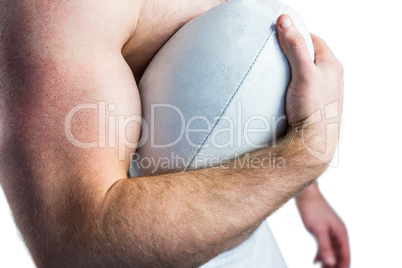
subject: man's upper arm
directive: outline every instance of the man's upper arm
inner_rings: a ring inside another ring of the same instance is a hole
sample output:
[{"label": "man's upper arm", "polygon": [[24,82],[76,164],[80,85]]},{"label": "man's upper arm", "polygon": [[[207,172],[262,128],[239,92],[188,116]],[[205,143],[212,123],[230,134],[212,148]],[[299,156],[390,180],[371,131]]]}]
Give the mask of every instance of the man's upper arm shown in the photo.
[{"label": "man's upper arm", "polygon": [[49,247],[53,258],[74,253],[76,249],[56,246],[61,241],[68,241],[78,234],[71,228],[86,228],[81,224],[102,210],[96,207],[109,187],[118,180],[126,177],[131,150],[122,147],[121,140],[134,142],[138,139],[139,125],[137,121],[124,126],[129,115],[140,115],[140,105],[136,85],[131,71],[121,55],[121,48],[130,37],[134,29],[140,6],[134,1],[87,0],[69,1],[22,1],[0,0],[0,80],[0,180],[17,222],[36,261],[40,263],[46,259],[43,246]]}]

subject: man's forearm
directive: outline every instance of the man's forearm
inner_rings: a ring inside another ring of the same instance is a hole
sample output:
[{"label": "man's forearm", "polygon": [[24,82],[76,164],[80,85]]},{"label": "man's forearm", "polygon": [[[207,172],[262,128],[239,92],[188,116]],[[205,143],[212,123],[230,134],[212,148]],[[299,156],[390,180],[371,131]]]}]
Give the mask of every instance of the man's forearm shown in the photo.
[{"label": "man's forearm", "polygon": [[295,197],[297,203],[300,200],[311,197],[312,196],[320,193],[320,191],[318,187],[318,183],[316,182],[315,182],[301,192]]},{"label": "man's forearm", "polygon": [[[310,155],[304,148],[301,137],[302,132],[288,134],[286,138],[273,147],[251,153],[249,157],[262,159],[269,154],[285,158],[286,168],[238,167],[234,161],[226,168],[217,168],[120,181],[109,190],[105,202],[105,208],[102,218],[102,235],[109,249],[102,248],[102,252],[109,252],[110,256],[104,255],[106,261],[114,262],[105,264],[105,267],[113,265],[135,264],[142,267],[194,267],[207,261],[224,250],[233,246],[243,240],[267,217],[292,197],[313,182],[326,168],[326,164]],[[320,129],[310,128],[304,135],[304,141],[315,142],[316,132]],[[123,250],[130,248],[129,252]]]}]

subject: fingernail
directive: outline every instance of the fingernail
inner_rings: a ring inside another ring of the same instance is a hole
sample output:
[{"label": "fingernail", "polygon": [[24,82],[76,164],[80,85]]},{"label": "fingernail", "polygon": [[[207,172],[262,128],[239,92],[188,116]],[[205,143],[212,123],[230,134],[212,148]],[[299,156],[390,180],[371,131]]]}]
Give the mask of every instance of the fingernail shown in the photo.
[{"label": "fingernail", "polygon": [[335,265],[336,264],[336,260],[332,257],[329,257],[325,259],[325,263],[328,265]]},{"label": "fingernail", "polygon": [[280,25],[281,29],[285,29],[292,25],[292,20],[288,18]]}]

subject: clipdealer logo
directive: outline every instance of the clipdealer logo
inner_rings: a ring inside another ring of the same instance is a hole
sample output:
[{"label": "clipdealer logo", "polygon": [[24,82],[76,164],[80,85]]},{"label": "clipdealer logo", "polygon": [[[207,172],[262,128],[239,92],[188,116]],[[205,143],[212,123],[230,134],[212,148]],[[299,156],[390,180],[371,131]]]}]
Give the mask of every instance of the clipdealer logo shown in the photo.
[{"label": "clipdealer logo", "polygon": [[[241,102],[238,103],[237,110],[237,114],[232,118],[228,116],[223,116],[217,117],[212,120],[204,116],[194,116],[186,120],[185,116],[179,108],[169,104],[155,104],[151,105],[151,120],[150,125],[141,116],[137,115],[126,116],[122,115],[118,115],[117,106],[112,103],[107,105],[105,101],[98,103],[86,103],[78,104],[69,111],[65,119],[65,134],[70,143],[77,147],[85,149],[100,148],[118,148],[119,154],[119,160],[124,160],[126,156],[126,148],[134,149],[139,148],[146,144],[156,149],[172,148],[180,142],[185,142],[187,147],[187,145],[198,149],[212,147],[217,149],[234,148],[242,148],[245,146],[253,150],[267,147],[268,143],[261,144],[261,140],[256,142],[253,138],[257,135],[262,134],[272,138],[273,143],[269,146],[274,146],[277,139],[277,127],[286,125],[286,116],[268,118],[261,115],[255,115],[245,118],[242,109]],[[79,132],[74,133],[74,123],[80,124],[79,117],[79,113],[85,112],[94,114],[97,121],[98,131],[97,137],[92,137],[94,141],[86,141],[80,140]],[[155,125],[156,117],[168,112],[174,120],[175,126],[175,135],[171,135],[171,140],[162,142],[158,141],[158,126]],[[142,127],[141,135],[138,141],[132,142],[126,134],[129,124],[137,124]],[[210,135],[210,142],[205,144],[192,138],[200,133],[205,136]],[[217,120],[223,122],[228,126],[218,130],[212,131]]]}]

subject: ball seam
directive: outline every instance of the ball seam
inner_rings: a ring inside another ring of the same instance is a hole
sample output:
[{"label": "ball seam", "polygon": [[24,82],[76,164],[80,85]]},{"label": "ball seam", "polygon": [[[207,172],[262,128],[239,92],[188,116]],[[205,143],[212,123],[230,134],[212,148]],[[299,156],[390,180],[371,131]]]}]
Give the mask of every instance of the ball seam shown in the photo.
[{"label": "ball seam", "polygon": [[[272,34],[276,33],[276,28],[275,24],[274,24],[270,26],[271,30],[267,36],[262,46],[254,58],[254,59],[251,63],[247,71],[226,104],[223,110],[209,132],[208,133],[201,144],[191,158],[191,159],[184,170],[185,171],[187,171],[194,161],[196,156],[202,148],[209,137],[215,128],[226,111],[237,93],[244,83],[244,82],[258,59],[263,50],[266,46]],[[280,14],[282,14],[286,10],[287,6],[286,6]]]}]

